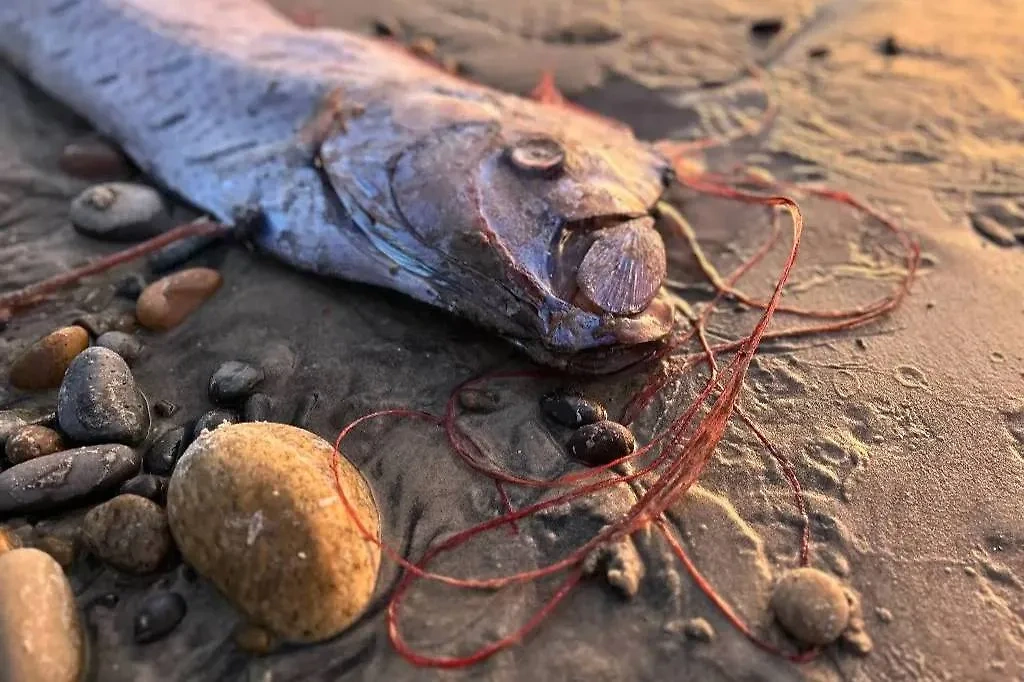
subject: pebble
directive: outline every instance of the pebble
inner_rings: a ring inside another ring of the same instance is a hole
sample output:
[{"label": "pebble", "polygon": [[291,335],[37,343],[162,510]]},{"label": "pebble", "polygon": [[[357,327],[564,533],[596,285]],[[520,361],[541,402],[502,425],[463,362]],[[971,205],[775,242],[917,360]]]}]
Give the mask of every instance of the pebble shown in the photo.
[{"label": "pebble", "polygon": [[54,535],[45,535],[36,539],[32,544],[35,548],[45,552],[60,564],[64,568],[71,567],[77,556],[77,548],[72,540]]},{"label": "pebble", "polygon": [[606,420],[580,427],[570,438],[567,447],[570,455],[588,465],[593,466],[603,465],[620,458],[632,452],[636,446],[636,441],[631,431],[626,427],[618,423]]},{"label": "pebble", "polygon": [[151,423],[151,417],[148,402],[136,385],[133,376],[124,359],[112,350],[101,347],[92,347],[82,352],[71,364],[58,392],[57,413],[60,430],[73,440],[82,443],[105,443],[114,442],[132,445],[142,443],[148,436]]},{"label": "pebble", "polygon": [[141,354],[143,349],[143,343],[134,335],[119,331],[109,331],[100,335],[96,340],[96,345],[102,347],[110,349],[122,357],[128,365],[133,364]]},{"label": "pebble", "polygon": [[[332,446],[316,435],[288,425],[273,423],[246,423],[226,426],[201,436],[183,455],[171,479],[168,492],[168,515],[172,533],[186,562],[212,582],[254,624],[264,627],[288,642],[313,642],[330,638],[348,627],[365,608],[373,594],[381,554],[378,547],[363,540],[338,496],[331,467]],[[365,528],[377,536],[380,517],[365,480],[347,460],[339,459],[339,480]]]},{"label": "pebble", "polygon": [[264,378],[263,370],[248,363],[234,360],[222,363],[211,376],[209,386],[209,395],[212,402],[219,405],[229,405],[237,403],[247,398]]},{"label": "pebble", "polygon": [[157,331],[169,330],[180,324],[218,290],[222,283],[222,277],[218,271],[207,268],[191,268],[166,276],[147,286],[138,299],[136,306],[136,315],[140,324],[149,329]]},{"label": "pebble", "polygon": [[90,610],[95,607],[100,607],[108,609],[113,609],[120,603],[120,599],[119,595],[113,592],[109,592],[97,596],[86,605],[86,610]]},{"label": "pebble", "polygon": [[113,145],[102,140],[97,139],[69,144],[63,148],[59,161],[60,170],[68,174],[85,180],[105,180],[124,176],[130,173],[131,167],[124,155]]},{"label": "pebble", "polygon": [[306,428],[309,424],[320,399],[320,394],[315,391],[300,398],[297,404],[291,420],[291,424],[301,429]]},{"label": "pebble", "polygon": [[135,183],[112,182],[91,187],[85,190],[72,201],[69,212],[69,219],[77,231],[90,237],[110,241],[140,241],[156,236],[168,228],[169,218],[163,197],[153,188]]},{"label": "pebble", "polygon": [[17,357],[11,367],[10,378],[12,385],[20,389],[35,390],[55,388],[60,385],[66,371],[74,358],[89,346],[89,333],[81,326],[69,326],[57,330],[40,339],[25,350]]},{"label": "pebble", "polygon": [[226,424],[235,424],[238,420],[238,416],[234,411],[218,408],[207,412],[197,419],[194,425],[189,442],[190,443],[200,436],[205,431],[212,431]]},{"label": "pebble", "polygon": [[5,452],[8,462],[12,465],[16,465],[34,458],[55,453],[64,449],[64,443],[59,433],[47,427],[36,425],[26,425],[12,434],[6,441]]},{"label": "pebble", "polygon": [[86,313],[75,318],[73,323],[86,329],[92,338],[96,338],[110,331],[118,331],[128,333],[133,332],[138,326],[133,313],[127,311],[114,309],[94,314]]},{"label": "pebble", "polygon": [[0,447],[4,447],[9,437],[14,433],[23,427],[27,423],[23,417],[11,411],[0,411]]},{"label": "pebble", "polygon": [[879,50],[883,55],[890,56],[896,56],[902,54],[903,49],[896,37],[891,35],[884,38],[879,44]]},{"label": "pebble", "polygon": [[134,618],[134,641],[139,644],[143,644],[153,642],[163,638],[175,629],[187,613],[187,606],[183,597],[179,593],[168,591],[159,591],[147,595],[139,606]]},{"label": "pebble", "polygon": [[233,637],[236,645],[242,650],[248,653],[260,656],[269,653],[274,647],[275,643],[273,634],[264,628],[247,624],[243,624],[235,630]]},{"label": "pebble", "polygon": [[170,401],[164,400],[158,400],[153,406],[153,410],[156,415],[160,417],[165,418],[172,416],[177,412],[178,406]]},{"label": "pebble", "polygon": [[163,507],[166,503],[166,496],[168,481],[166,477],[149,474],[141,474],[129,480],[124,483],[119,490],[119,494],[126,495],[137,495],[149,499]]},{"label": "pebble", "polygon": [[371,27],[374,34],[379,37],[401,37],[404,32],[400,24],[396,19],[388,17],[389,18],[377,19],[373,21]]},{"label": "pebble", "polygon": [[164,433],[154,441],[147,451],[143,459],[143,469],[150,473],[165,476],[170,475],[183,449],[183,444],[185,433],[184,427],[175,427]]},{"label": "pebble", "polygon": [[84,544],[96,556],[106,563],[121,571],[137,574],[151,573],[161,566],[173,547],[165,512],[158,504],[142,496],[127,494],[118,496],[90,510],[85,517],[82,528]]},{"label": "pebble", "polygon": [[107,444],[82,447],[36,458],[10,468],[0,473],[0,514],[34,511],[45,511],[115,489],[123,482],[138,472],[140,461],[139,456],[127,445]]},{"label": "pebble", "polygon": [[706,643],[712,641],[715,636],[715,631],[712,625],[706,619],[699,617],[687,620],[683,625],[683,631],[686,637],[692,640]]},{"label": "pebble", "polygon": [[248,398],[245,403],[243,409],[243,421],[248,422],[272,421],[273,406],[271,398],[267,395],[262,393],[255,393]]},{"label": "pebble", "polygon": [[560,425],[572,428],[576,428],[607,419],[607,411],[601,404],[588,399],[580,394],[562,389],[558,389],[543,396],[540,403],[542,412],[548,417]]},{"label": "pebble", "polygon": [[0,679],[4,682],[74,682],[80,678],[84,659],[85,640],[73,592],[60,564],[43,551],[30,548],[9,550],[0,556]]},{"label": "pebble", "polygon": [[220,237],[212,236],[192,236],[168,245],[151,256],[146,263],[153,274],[163,274],[169,272],[182,265],[204,250],[221,241]]},{"label": "pebble", "polygon": [[146,279],[141,274],[133,273],[120,280],[115,287],[115,295],[135,302],[147,285]]},{"label": "pebble", "polygon": [[494,392],[481,389],[468,388],[459,393],[459,401],[461,406],[467,411],[484,414],[489,414],[495,412],[500,406],[500,395]]},{"label": "pebble", "polygon": [[784,25],[783,19],[775,17],[771,17],[754,21],[750,27],[750,32],[755,38],[762,39],[768,39],[773,37],[781,31]]},{"label": "pebble", "polygon": [[845,595],[849,604],[849,620],[847,626],[841,634],[840,643],[844,648],[860,656],[868,656],[874,648],[873,640],[867,632],[860,597],[849,590]]},{"label": "pebble", "polygon": [[847,627],[850,619],[850,606],[845,590],[840,582],[828,574],[816,569],[806,567],[789,571],[776,584],[771,600],[771,606],[779,623],[789,634],[802,643],[817,646],[830,644],[838,638]]}]

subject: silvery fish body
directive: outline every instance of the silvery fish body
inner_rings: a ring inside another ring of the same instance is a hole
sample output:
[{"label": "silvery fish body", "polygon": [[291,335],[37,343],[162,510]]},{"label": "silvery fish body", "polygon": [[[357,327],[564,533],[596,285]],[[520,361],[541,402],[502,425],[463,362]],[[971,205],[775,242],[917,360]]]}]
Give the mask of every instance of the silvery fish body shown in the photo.
[{"label": "silvery fish body", "polygon": [[670,331],[674,312],[663,289],[665,250],[651,214],[669,178],[667,162],[628,131],[582,112],[541,104],[474,84],[445,73],[387,43],[343,31],[300,28],[256,0],[4,0],[0,5],[0,56],[115,141],[153,179],[225,222],[241,207],[258,208],[266,219],[254,239],[260,248],[296,268],[397,290],[471,319],[509,338],[543,363],[592,371],[613,370],[647,351]]}]

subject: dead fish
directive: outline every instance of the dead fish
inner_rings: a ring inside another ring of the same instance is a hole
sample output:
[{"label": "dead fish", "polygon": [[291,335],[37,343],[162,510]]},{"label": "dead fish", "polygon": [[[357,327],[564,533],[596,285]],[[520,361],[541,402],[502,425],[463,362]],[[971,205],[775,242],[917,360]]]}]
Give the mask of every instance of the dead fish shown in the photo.
[{"label": "dead fish", "polygon": [[224,222],[241,207],[257,207],[263,218],[253,239],[259,248],[301,270],[390,288],[470,319],[505,336],[541,363],[584,371],[613,371],[651,351],[672,329],[674,309],[661,285],[666,273],[665,246],[655,226],[654,208],[672,177],[668,161],[625,129],[577,111],[542,104],[458,79],[381,41],[338,30],[301,28],[256,0],[4,0],[0,5],[0,54],[40,87],[87,118],[158,182]]}]

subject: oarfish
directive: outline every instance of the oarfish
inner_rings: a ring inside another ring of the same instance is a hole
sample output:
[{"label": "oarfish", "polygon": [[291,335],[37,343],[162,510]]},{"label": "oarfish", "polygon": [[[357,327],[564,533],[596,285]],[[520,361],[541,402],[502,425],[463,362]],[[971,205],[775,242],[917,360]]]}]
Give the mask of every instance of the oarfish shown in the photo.
[{"label": "oarfish", "polygon": [[576,110],[550,106],[468,82],[378,40],[343,31],[302,28],[256,0],[3,0],[0,4],[0,55],[51,95],[71,107],[117,143],[150,177],[216,218],[228,222],[240,207],[257,208],[263,218],[253,239],[259,248],[295,268],[397,290],[472,320],[507,337],[542,363],[588,371],[612,371],[650,351],[672,329],[674,308],[662,286],[666,271],[665,245],[655,226],[655,207],[672,177],[668,161],[624,128]]}]

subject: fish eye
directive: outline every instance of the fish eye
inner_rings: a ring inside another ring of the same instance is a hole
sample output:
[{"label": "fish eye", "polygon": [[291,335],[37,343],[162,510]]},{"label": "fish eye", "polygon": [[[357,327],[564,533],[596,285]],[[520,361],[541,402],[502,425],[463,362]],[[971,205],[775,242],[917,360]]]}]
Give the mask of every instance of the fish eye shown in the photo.
[{"label": "fish eye", "polygon": [[512,166],[525,174],[536,175],[548,178],[554,178],[564,170],[565,153],[561,145],[553,139],[544,137],[536,137],[520,141],[509,146],[506,151],[508,159]]}]

